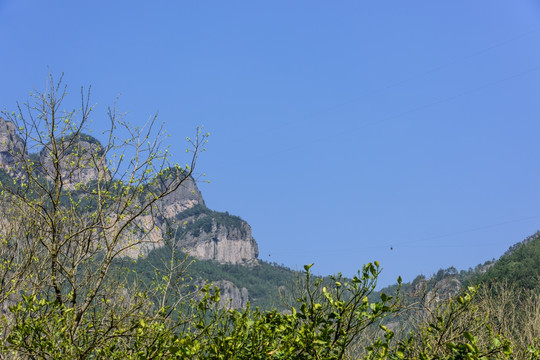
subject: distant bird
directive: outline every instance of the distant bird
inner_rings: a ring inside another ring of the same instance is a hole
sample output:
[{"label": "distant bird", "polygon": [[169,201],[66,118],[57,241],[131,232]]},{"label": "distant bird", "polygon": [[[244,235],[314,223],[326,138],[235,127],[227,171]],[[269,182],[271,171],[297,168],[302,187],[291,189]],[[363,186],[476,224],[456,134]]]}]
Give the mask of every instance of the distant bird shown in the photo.
[{"label": "distant bird", "polygon": [[390,250],[393,250],[393,247],[391,245]]}]

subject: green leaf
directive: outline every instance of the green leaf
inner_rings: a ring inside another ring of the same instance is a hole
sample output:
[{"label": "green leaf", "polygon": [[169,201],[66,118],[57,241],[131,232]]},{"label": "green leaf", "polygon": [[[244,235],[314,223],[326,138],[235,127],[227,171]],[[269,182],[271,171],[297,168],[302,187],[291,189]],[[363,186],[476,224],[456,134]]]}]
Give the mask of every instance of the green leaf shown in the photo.
[{"label": "green leaf", "polygon": [[473,343],[475,342],[475,339],[473,335],[469,332],[465,331],[463,334],[464,337],[469,341]]}]

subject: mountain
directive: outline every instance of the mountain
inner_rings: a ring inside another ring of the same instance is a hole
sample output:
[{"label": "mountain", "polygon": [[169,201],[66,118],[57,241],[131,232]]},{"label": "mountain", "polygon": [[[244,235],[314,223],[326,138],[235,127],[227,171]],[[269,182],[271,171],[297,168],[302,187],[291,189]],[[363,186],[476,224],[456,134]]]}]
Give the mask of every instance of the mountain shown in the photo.
[{"label": "mountain", "polygon": [[[171,231],[179,241],[178,246],[187,253],[200,260],[213,260],[225,264],[242,264],[247,265],[256,261],[258,254],[258,246],[252,236],[249,224],[238,217],[223,213],[212,211],[206,207],[202,195],[192,177],[188,177],[176,190],[159,201],[157,205],[159,212],[154,225],[149,231],[156,231],[152,236],[154,245],[125,253],[133,259],[145,254],[152,249],[162,247],[165,239]],[[113,177],[106,168],[106,159],[99,156],[104,150],[102,144],[95,138],[86,134],[80,134],[77,139],[67,138],[57,140],[56,146],[65,147],[66,156],[61,159],[59,164],[61,176],[65,189],[76,190],[77,183],[89,183],[93,181],[109,181]],[[55,172],[55,159],[51,158],[49,144],[43,147],[38,154],[25,154],[24,142],[17,133],[13,123],[0,118],[0,167],[15,178],[23,176],[23,172],[18,167],[18,158],[22,156],[34,156],[40,163],[39,171],[50,180]],[[164,180],[163,187],[168,185],[170,180]]]},{"label": "mountain", "polygon": [[[149,281],[157,270],[167,265],[162,259],[169,259],[172,253],[182,262],[187,255],[189,266],[184,271],[190,285],[211,282],[221,289],[224,302],[230,301],[229,306],[244,307],[248,300],[258,304],[274,304],[279,297],[279,288],[294,281],[296,273],[283,267],[271,265],[258,260],[258,245],[253,237],[250,225],[238,216],[212,210],[207,207],[195,180],[191,176],[185,178],[179,187],[158,201],[151,215],[142,215],[137,218],[136,227],[147,240],[136,246],[131,246],[122,252],[125,265],[137,270],[139,275]],[[88,134],[56,139],[54,146],[59,147],[64,155],[60,160],[52,159],[53,150],[50,142],[34,153],[27,154],[26,143],[14,123],[0,118],[0,170],[0,178],[11,183],[16,179],[23,184],[26,171],[20,166],[33,160],[35,173],[51,182],[55,182],[55,175],[59,174],[65,190],[77,196],[81,184],[116,181],[114,171],[103,155],[105,150],[99,140]],[[165,189],[170,188],[171,182],[181,174],[175,174],[175,169],[167,169],[158,175],[157,184]],[[93,211],[90,203],[88,212]]]}]

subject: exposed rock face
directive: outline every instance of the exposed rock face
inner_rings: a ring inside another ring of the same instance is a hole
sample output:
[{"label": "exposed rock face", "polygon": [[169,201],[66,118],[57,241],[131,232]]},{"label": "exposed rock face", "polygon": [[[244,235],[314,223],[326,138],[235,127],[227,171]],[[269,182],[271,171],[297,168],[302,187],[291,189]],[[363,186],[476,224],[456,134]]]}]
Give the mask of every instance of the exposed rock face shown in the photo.
[{"label": "exposed rock face", "polygon": [[[204,206],[204,201],[200,192],[197,187],[195,182],[192,177],[187,177],[178,188],[157,202],[156,206],[159,216],[143,215],[136,220],[134,225],[141,230],[140,236],[144,236],[143,242],[126,250],[123,254],[132,258],[136,258],[142,255],[146,255],[150,251],[163,246],[163,238],[169,238],[166,230],[173,230],[182,224],[175,223],[174,219],[182,212],[199,204]],[[173,180],[169,180],[162,184],[163,190],[170,186]]]},{"label": "exposed rock face", "polygon": [[20,137],[14,123],[1,118],[0,119],[0,167],[7,171],[11,176],[19,177],[21,172],[16,159],[24,155],[25,155],[25,149],[24,142]]},{"label": "exposed rock face", "polygon": [[[179,245],[185,252],[199,259],[210,260],[231,264],[250,264],[255,262],[258,255],[258,247],[251,234],[251,227],[244,220],[222,213],[217,218],[207,214],[219,214],[205,208],[204,200],[193,178],[188,176],[177,189],[157,202],[154,215],[140,216],[133,225],[138,230],[125,237],[125,242],[133,241],[130,236],[144,236],[142,243],[126,250],[125,255],[134,258],[144,255],[153,249],[163,246],[163,239],[168,236],[167,232],[171,230],[184,233]],[[64,190],[75,190],[78,184],[85,184],[92,181],[106,181],[112,179],[107,167],[104,148],[97,139],[85,134],[81,134],[76,137],[57,139],[56,144],[59,149],[60,159],[54,159],[52,155],[52,145],[48,144],[43,147],[39,154],[29,155],[37,164],[35,169],[51,181],[58,171],[54,164],[58,164]],[[26,157],[24,141],[19,137],[15,124],[0,118],[0,167],[6,170],[12,177],[21,178],[23,174],[19,161],[22,157]],[[208,221],[199,229],[192,229],[188,232],[182,224],[186,221],[193,223],[205,216]],[[182,212],[191,209],[198,204],[206,210],[196,216],[181,216]],[[176,177],[171,177],[162,183],[165,188],[179,179]],[[179,170],[178,176],[182,176],[183,171]],[[175,223],[176,219],[183,219]],[[176,170],[171,169],[169,174]]]},{"label": "exposed rock face", "polygon": [[[160,248],[164,245],[163,238],[164,238],[162,228],[160,223],[156,221],[155,217],[148,215],[140,215],[134,222],[132,227],[138,230],[133,233],[128,231],[118,246],[127,248],[121,253],[124,256],[136,259],[141,256],[146,256],[152,249]],[[130,243],[135,245],[127,247]]]},{"label": "exposed rock face", "polygon": [[429,291],[426,296],[426,303],[431,304],[435,306],[441,302],[457,295],[462,288],[462,284],[458,279],[451,277],[447,277],[437,282],[432,290]]},{"label": "exposed rock face", "polygon": [[[220,293],[220,297],[218,307],[222,309],[236,309],[243,308],[247,305],[249,298],[248,290],[244,287],[238,288],[235,284],[230,281],[226,280],[222,280],[210,282],[204,279],[199,279],[195,281],[195,285],[200,288],[204,287],[204,286],[209,284],[212,293],[215,286],[219,289]],[[200,300],[203,295],[200,291],[197,296]]]},{"label": "exposed rock face", "polygon": [[226,280],[222,280],[214,283],[220,290],[220,300],[219,304],[220,308],[235,309],[243,308],[246,306],[249,299],[248,296],[248,291],[245,287],[240,289],[235,285],[231,282]]},{"label": "exposed rock face", "polygon": [[211,232],[201,231],[196,237],[191,233],[186,234],[179,245],[189,254],[199,259],[208,260],[214,260],[221,263],[238,264],[248,264],[255,261],[258,255],[258,247],[251,234],[251,228],[246,222],[242,221],[240,227],[217,224],[213,221]]},{"label": "exposed rock face", "polygon": [[[106,168],[107,161],[104,155],[104,150],[99,141],[89,135],[81,134],[77,138],[71,139],[57,140],[57,145],[62,150],[57,153],[63,153],[61,158],[59,159],[60,171],[63,183],[68,189],[75,189],[76,184],[83,184],[97,180],[110,180],[110,175]],[[51,155],[52,151],[52,145],[48,144],[40,151],[40,161],[46,176],[52,179],[55,177],[56,171],[54,164],[54,160]]]},{"label": "exposed rock face", "polygon": [[13,156],[10,152],[4,151],[6,152],[0,152],[0,167],[7,171],[10,175],[14,176],[18,176],[19,170],[17,166],[17,162],[16,162],[14,157]]},{"label": "exposed rock face", "polygon": [[[198,204],[205,205],[202,195],[192,177],[187,177],[176,190],[161,200],[159,206],[160,210],[165,218],[170,219],[174,218],[181,212]],[[167,181],[165,185],[169,186],[172,181]]]},{"label": "exposed rock face", "polygon": [[12,154],[22,154],[24,151],[24,141],[20,137],[14,123],[10,121],[0,118],[0,152],[8,152]]},{"label": "exposed rock face", "polygon": [[[144,236],[144,241],[126,250],[123,254],[128,257],[135,258],[146,255],[151,250],[162,247],[164,243],[163,239],[175,238],[180,249],[186,253],[200,260],[214,260],[220,263],[248,265],[256,263],[258,255],[258,245],[252,236],[250,226],[244,221],[227,213],[220,213],[209,210],[205,206],[203,198],[193,178],[187,177],[177,189],[156,203],[160,216],[141,216],[135,222],[135,226],[141,230],[140,236]],[[173,180],[169,180],[161,185],[165,188],[171,185]],[[186,223],[190,223],[190,228],[186,229]],[[195,210],[187,213],[182,213],[190,209]],[[191,209],[198,205],[198,209]],[[126,243],[130,241],[127,237]]]}]

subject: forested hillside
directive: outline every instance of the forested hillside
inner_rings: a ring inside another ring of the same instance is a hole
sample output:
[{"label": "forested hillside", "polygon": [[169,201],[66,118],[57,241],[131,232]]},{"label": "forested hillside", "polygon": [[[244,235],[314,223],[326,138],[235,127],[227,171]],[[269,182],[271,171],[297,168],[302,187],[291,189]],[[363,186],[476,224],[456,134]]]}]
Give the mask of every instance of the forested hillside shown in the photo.
[{"label": "forested hillside", "polygon": [[488,285],[498,282],[505,282],[523,290],[532,290],[536,292],[540,290],[540,233],[536,233],[523,241],[514,245],[499,259],[483,273],[471,279],[471,283],[479,283]]},{"label": "forested hillside", "polygon": [[[179,268],[177,276],[182,277],[185,293],[192,292],[198,284],[207,283],[222,285],[225,280],[241,291],[243,289],[247,290],[248,298],[243,300],[249,300],[251,306],[269,310],[275,308],[282,310],[287,308],[285,301],[290,299],[289,294],[296,285],[302,274],[282,266],[265,262],[260,260],[248,266],[229,264],[221,264],[213,260],[199,260],[181,252],[173,253],[171,247],[165,246],[150,252],[146,257],[139,259],[135,262],[130,262],[127,266],[138,275],[138,279],[150,284],[157,274],[163,274],[167,272],[167,265],[172,261],[185,263],[185,267]],[[240,298],[238,300],[235,292],[227,292],[224,296],[234,304],[239,304]]]}]

